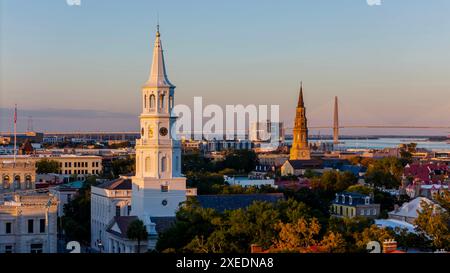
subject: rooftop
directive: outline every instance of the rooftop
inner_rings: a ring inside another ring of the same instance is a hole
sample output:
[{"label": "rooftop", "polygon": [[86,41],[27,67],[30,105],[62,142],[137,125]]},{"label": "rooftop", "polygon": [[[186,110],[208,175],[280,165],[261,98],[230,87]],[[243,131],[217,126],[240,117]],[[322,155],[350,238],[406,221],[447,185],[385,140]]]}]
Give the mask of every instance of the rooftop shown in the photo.
[{"label": "rooftop", "polygon": [[111,190],[131,190],[132,188],[132,181],[130,178],[120,177],[120,178],[113,180],[105,182],[96,186],[97,188],[101,188]]},{"label": "rooftop", "polygon": [[267,193],[265,194],[240,194],[218,195],[199,195],[196,197],[202,207],[207,208],[213,208],[219,212],[223,212],[226,210],[234,210],[250,206],[253,202],[257,201],[261,201],[265,202],[274,203],[284,198],[284,195],[281,193]]}]

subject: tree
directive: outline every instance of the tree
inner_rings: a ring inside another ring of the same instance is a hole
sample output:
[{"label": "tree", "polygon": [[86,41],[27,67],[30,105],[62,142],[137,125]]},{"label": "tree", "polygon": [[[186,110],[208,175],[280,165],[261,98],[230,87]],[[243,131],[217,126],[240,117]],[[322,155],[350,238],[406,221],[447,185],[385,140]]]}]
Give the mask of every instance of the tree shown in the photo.
[{"label": "tree", "polygon": [[379,227],[375,225],[371,225],[370,227],[366,228],[360,233],[355,233],[354,236],[356,244],[357,249],[362,252],[366,251],[367,244],[371,241],[375,241],[380,243],[381,244],[386,240],[395,238],[394,237],[393,231],[385,228],[379,228]]},{"label": "tree", "polygon": [[175,224],[164,232],[160,234],[156,246],[156,250],[163,252],[169,249],[176,251],[180,251],[196,237],[204,236],[204,238],[208,238],[211,233],[215,230],[215,225],[212,223],[216,223],[222,216],[213,209],[200,207],[199,202],[194,199],[188,199],[179,209],[176,214],[176,220]]},{"label": "tree", "polygon": [[439,206],[435,204],[422,201],[421,204],[422,211],[418,212],[418,217],[415,221],[416,226],[416,230],[422,235],[427,237],[431,239],[433,247],[437,249],[450,249],[450,217],[448,211]]},{"label": "tree", "polygon": [[312,218],[309,222],[306,218],[299,218],[296,222],[292,223],[283,223],[281,222],[276,225],[276,229],[279,231],[278,238],[274,242],[274,247],[278,250],[291,252],[304,251],[308,248],[318,243],[316,238],[320,230],[320,226],[318,221],[316,218]]},{"label": "tree", "polygon": [[395,233],[395,239],[397,242],[399,247],[403,248],[406,251],[411,248],[425,249],[429,248],[431,244],[430,240],[421,234],[417,234],[413,232],[410,232],[408,229],[404,228],[399,228],[397,227],[394,229]]},{"label": "tree", "polygon": [[357,184],[359,185],[353,185],[349,187],[348,187],[346,191],[350,192],[361,193],[359,194],[369,195],[373,193],[373,189],[370,188],[366,186]]},{"label": "tree", "polygon": [[60,169],[60,165],[58,161],[52,160],[51,160],[44,158],[45,159],[38,160],[36,163],[36,168],[37,168],[36,172],[39,174],[58,173],[59,173]]},{"label": "tree", "polygon": [[64,216],[61,217],[62,223],[62,227],[66,233],[66,237],[71,240],[75,240],[87,244],[90,242],[90,238],[91,208],[91,186],[97,184],[95,176],[90,176],[85,180],[83,185],[76,195],[69,203],[64,206]]},{"label": "tree", "polygon": [[129,225],[127,229],[127,237],[132,240],[136,240],[138,244],[137,247],[137,253],[141,253],[140,252],[141,241],[146,241],[148,238],[148,234],[145,226],[142,220],[137,219],[132,221]]},{"label": "tree", "polygon": [[337,233],[341,234],[346,243],[345,246],[347,252],[360,252],[361,250],[356,245],[356,241],[355,234],[362,233],[366,229],[373,225],[374,220],[368,218],[362,217],[357,217],[350,218],[344,218],[330,217],[328,224],[327,233],[334,232],[332,233]]},{"label": "tree", "polygon": [[323,249],[324,252],[331,253],[344,253],[346,249],[346,242],[344,238],[340,233],[330,232],[326,234],[320,243],[320,245]]},{"label": "tree", "polygon": [[370,164],[366,173],[366,181],[370,184],[375,187],[392,189],[393,188],[397,188],[401,183],[401,177],[403,173],[403,166],[400,160],[394,157],[387,157],[376,161],[372,164]]},{"label": "tree", "polygon": [[220,169],[229,168],[233,169],[241,173],[247,173],[254,170],[258,162],[257,156],[255,152],[251,150],[233,150],[226,153],[225,158],[222,162],[218,163],[216,167]]},{"label": "tree", "polygon": [[135,159],[132,157],[128,157],[126,158],[120,158],[112,161],[112,170],[111,168],[112,173],[112,177],[115,178],[119,177],[119,175],[128,174],[133,173],[135,170]]}]

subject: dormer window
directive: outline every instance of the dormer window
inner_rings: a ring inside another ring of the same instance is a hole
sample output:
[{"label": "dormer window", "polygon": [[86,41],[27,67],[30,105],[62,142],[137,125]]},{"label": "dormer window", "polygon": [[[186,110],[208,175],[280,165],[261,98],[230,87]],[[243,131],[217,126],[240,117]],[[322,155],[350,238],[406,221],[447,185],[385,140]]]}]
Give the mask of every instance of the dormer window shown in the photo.
[{"label": "dormer window", "polygon": [[349,204],[352,205],[352,198],[353,197],[349,196]]},{"label": "dormer window", "polygon": [[366,197],[365,200],[365,204],[368,205],[370,204],[370,197]]}]

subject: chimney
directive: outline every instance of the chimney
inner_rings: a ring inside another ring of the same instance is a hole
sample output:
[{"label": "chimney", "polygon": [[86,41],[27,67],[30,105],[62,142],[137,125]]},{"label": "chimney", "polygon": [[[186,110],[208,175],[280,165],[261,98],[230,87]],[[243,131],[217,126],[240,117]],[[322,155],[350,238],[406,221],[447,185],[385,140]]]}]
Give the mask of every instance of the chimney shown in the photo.
[{"label": "chimney", "polygon": [[397,250],[397,242],[393,239],[388,239],[383,242],[383,253],[390,253],[396,250]]},{"label": "chimney", "polygon": [[251,244],[251,253],[263,253],[263,250],[261,246],[257,244]]}]

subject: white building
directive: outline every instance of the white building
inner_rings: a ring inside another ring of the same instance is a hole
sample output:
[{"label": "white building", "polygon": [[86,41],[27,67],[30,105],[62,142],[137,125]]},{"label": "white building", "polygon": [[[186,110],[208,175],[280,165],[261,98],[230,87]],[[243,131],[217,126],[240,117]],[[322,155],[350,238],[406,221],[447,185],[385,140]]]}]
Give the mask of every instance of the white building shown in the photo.
[{"label": "white building", "polygon": [[[280,143],[284,142],[285,138],[284,124],[281,122],[271,122],[269,119],[265,122],[254,122],[250,124],[249,136],[249,140],[255,142],[270,142],[272,141]],[[276,137],[277,139],[272,140],[273,137]]]},{"label": "white building", "polygon": [[428,204],[433,205],[436,210],[440,206],[436,204],[432,201],[427,198],[423,197],[417,197],[409,202],[405,202],[401,207],[397,207],[392,211],[388,213],[389,219],[393,219],[410,223],[410,224],[414,224],[414,221],[418,218],[418,214],[422,211],[422,202],[424,202]]},{"label": "white building", "polygon": [[5,198],[0,201],[0,253],[57,253],[57,200],[52,195],[44,194],[33,194],[29,195],[21,194],[16,194],[9,200]]},{"label": "white building", "polygon": [[244,187],[251,186],[269,186],[276,187],[275,184],[275,180],[270,178],[261,177],[239,176],[228,176],[224,175],[224,179],[228,184],[233,185],[239,185]]},{"label": "white building", "polygon": [[[99,189],[93,188],[92,196],[93,200],[92,233],[94,247],[97,239],[108,246],[103,250],[107,252],[121,253],[136,252],[137,242],[127,239],[127,227],[132,221],[139,219],[143,221],[149,235],[149,241],[143,243],[142,250],[154,248],[158,232],[170,225],[175,218],[175,214],[180,204],[186,200],[186,180],[181,174],[181,145],[179,141],[175,140],[171,134],[171,129],[176,120],[172,113],[174,105],[174,91],[175,87],[167,78],[161,41],[158,29],[154,46],[151,72],[148,80],[142,88],[142,112],[140,116],[140,128],[141,138],[136,140],[136,175],[132,177],[131,200],[131,214],[122,214],[121,203],[128,208],[129,197],[124,194],[122,202],[112,198],[105,198],[105,193],[99,193]],[[102,232],[106,227],[106,235]],[[114,214],[115,210],[120,212]]]},{"label": "white building", "polygon": [[57,214],[58,200],[55,195],[44,193],[45,194],[35,192],[35,182],[36,172],[34,161],[0,162],[0,177],[2,181],[2,188],[0,191],[0,253],[57,253]]},{"label": "white building", "polygon": [[98,251],[106,251],[112,248],[109,243],[106,232],[108,226],[116,216],[130,216],[131,210],[131,177],[122,176],[118,179],[106,182],[96,186],[91,186],[91,247]]}]

